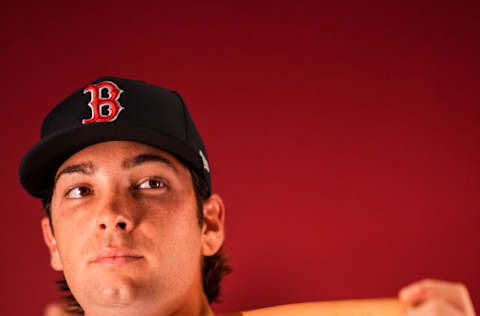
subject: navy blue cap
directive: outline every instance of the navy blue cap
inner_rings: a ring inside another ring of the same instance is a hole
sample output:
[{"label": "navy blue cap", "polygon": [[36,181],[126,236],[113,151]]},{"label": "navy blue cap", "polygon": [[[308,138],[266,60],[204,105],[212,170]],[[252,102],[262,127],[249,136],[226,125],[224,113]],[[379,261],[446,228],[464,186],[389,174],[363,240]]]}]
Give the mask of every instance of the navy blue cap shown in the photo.
[{"label": "navy blue cap", "polygon": [[109,141],[132,141],[155,147],[167,151],[192,167],[207,182],[209,194],[211,193],[210,169],[204,144],[181,97],[177,92],[159,87],[145,82],[115,77],[103,77],[92,82],[74,92],[57,105],[46,117],[41,128],[41,140],[26,153],[21,162],[19,170],[20,182],[28,193],[40,199],[52,185],[56,171],[62,163],[75,153],[93,144]]}]

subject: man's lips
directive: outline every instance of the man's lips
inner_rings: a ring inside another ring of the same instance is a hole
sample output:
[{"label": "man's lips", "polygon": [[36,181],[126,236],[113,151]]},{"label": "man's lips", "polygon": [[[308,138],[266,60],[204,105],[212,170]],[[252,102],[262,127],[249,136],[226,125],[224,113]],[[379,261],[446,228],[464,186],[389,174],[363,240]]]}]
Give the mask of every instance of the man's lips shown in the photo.
[{"label": "man's lips", "polygon": [[130,263],[138,261],[144,258],[143,256],[136,252],[127,248],[103,248],[98,254],[91,262],[91,263],[108,266],[119,266]]}]

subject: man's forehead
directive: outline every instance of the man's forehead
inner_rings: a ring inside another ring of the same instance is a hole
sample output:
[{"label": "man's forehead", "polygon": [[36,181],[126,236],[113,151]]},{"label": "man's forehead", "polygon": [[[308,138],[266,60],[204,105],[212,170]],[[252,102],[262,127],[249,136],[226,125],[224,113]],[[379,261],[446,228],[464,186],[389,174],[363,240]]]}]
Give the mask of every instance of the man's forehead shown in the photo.
[{"label": "man's forehead", "polygon": [[125,141],[109,141],[88,146],[77,152],[63,162],[57,170],[56,177],[63,170],[70,165],[82,164],[93,172],[97,163],[110,162],[118,163],[124,170],[146,161],[159,161],[171,165],[175,170],[179,169],[186,168],[176,157],[161,149],[137,142]]}]

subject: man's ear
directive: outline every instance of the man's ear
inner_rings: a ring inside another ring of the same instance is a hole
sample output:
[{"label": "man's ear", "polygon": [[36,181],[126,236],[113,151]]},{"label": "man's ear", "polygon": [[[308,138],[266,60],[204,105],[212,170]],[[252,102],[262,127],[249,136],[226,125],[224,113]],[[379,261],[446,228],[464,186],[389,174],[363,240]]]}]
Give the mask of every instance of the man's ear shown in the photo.
[{"label": "man's ear", "polygon": [[51,227],[48,217],[44,217],[41,221],[42,228],[44,240],[49,250],[50,254],[50,264],[53,269],[57,271],[62,271],[63,269],[59,255],[57,247],[56,240]]},{"label": "man's ear", "polygon": [[202,227],[202,254],[205,256],[210,256],[216,254],[223,244],[225,236],[224,233],[224,226],[225,208],[222,200],[220,196],[216,194],[212,194],[203,204],[203,215],[204,219]]}]

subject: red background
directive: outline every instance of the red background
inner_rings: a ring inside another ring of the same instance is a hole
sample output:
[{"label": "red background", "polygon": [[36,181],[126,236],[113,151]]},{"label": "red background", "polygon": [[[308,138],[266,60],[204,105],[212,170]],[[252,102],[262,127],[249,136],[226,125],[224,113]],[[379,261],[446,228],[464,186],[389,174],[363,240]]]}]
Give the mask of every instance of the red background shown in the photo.
[{"label": "red background", "polygon": [[2,214],[1,315],[40,315],[45,303],[58,297],[40,232],[40,203],[23,192],[17,177],[18,162],[29,147],[38,140],[41,122],[46,113],[65,96],[87,82],[104,75],[116,75],[146,80],[181,92],[206,143],[213,170],[213,189],[224,197],[227,208],[227,240],[225,246],[235,272],[225,280],[223,302],[213,306],[220,312],[302,301],[395,296],[399,288],[420,278],[428,277],[465,282],[480,312],[480,164],[480,110],[479,105],[480,1],[421,2],[356,1],[319,4],[315,1],[231,3],[208,1],[186,3],[154,1],[150,2],[92,1],[75,3],[18,2],[11,4],[2,2],[0,28],[2,133],[1,204]]}]

